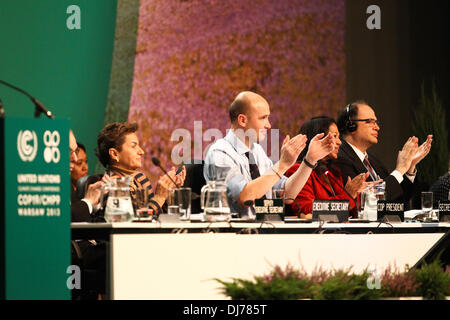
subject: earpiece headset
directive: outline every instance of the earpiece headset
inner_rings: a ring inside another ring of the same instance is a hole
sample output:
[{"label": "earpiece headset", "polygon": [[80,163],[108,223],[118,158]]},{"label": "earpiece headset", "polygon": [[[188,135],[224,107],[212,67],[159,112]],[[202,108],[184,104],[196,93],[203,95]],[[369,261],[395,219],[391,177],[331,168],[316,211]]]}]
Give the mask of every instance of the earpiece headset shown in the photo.
[{"label": "earpiece headset", "polygon": [[345,126],[348,132],[353,132],[357,130],[357,124],[350,119],[350,113],[349,115],[351,104],[348,104],[346,107],[347,119],[348,119],[346,123],[345,122]]}]

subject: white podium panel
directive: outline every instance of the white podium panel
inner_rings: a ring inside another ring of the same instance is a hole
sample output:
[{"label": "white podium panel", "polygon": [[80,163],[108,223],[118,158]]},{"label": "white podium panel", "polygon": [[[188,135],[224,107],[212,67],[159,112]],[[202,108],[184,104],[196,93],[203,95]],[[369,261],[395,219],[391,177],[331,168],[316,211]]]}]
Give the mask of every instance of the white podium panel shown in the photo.
[{"label": "white podium panel", "polygon": [[390,265],[395,266],[403,270],[406,265],[413,266],[445,233],[377,234],[255,234],[215,233],[194,233],[192,234],[111,234],[110,276],[111,280],[111,299],[199,300],[228,299],[220,290],[221,286],[214,278],[228,281],[234,278],[252,279],[254,275],[262,275],[271,271],[273,266],[278,265],[284,268],[288,263],[295,267],[302,267],[309,273],[320,266],[326,270],[352,267],[353,272],[360,272],[369,266],[381,272]]}]

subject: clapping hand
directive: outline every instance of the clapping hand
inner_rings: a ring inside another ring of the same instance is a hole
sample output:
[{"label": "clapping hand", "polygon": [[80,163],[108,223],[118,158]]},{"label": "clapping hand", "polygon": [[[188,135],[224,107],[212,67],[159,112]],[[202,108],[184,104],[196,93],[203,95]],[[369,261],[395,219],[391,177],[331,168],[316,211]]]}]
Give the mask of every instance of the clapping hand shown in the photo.
[{"label": "clapping hand", "polygon": [[102,189],[105,184],[105,183],[102,178],[102,180],[98,181],[95,183],[89,185],[85,194],[84,199],[88,200],[93,206],[97,205],[99,203]]},{"label": "clapping hand", "polygon": [[349,175],[347,183],[345,185],[345,190],[354,198],[356,198],[358,192],[364,190],[368,184],[369,183],[365,181],[369,176],[369,172],[365,172],[367,173],[362,173],[356,176],[352,179],[351,179]]},{"label": "clapping hand", "polygon": [[182,186],[186,177],[186,168],[187,167],[183,166],[181,171],[177,174],[175,176],[175,181],[178,187]]},{"label": "clapping hand", "polygon": [[416,153],[417,153],[418,149],[418,140],[417,138],[413,136],[414,137],[410,137],[404,145],[403,148],[399,151],[397,159],[396,170],[400,172],[402,175],[404,174],[409,170],[412,165],[413,158]]},{"label": "clapping hand", "polygon": [[281,149],[280,163],[287,168],[291,167],[296,161],[299,155],[306,145],[307,139],[305,135],[300,134],[293,137],[291,140],[288,134],[283,142]]},{"label": "clapping hand", "polygon": [[178,182],[175,186],[173,181],[177,182],[176,179],[176,169],[177,168],[173,167],[168,172],[159,178],[155,191],[155,195],[157,195],[165,199],[168,197],[169,193],[169,189],[179,188]]},{"label": "clapping hand", "polygon": [[420,145],[417,149],[415,153],[412,157],[412,160],[411,165],[408,171],[409,173],[413,173],[415,170],[415,166],[430,152],[431,148],[432,140],[433,136],[432,135],[428,135],[426,141]]},{"label": "clapping hand", "polygon": [[309,146],[308,151],[305,157],[309,163],[314,164],[319,160],[323,158],[335,149],[336,145],[336,139],[333,134],[329,133],[324,137],[324,133],[320,133],[315,136],[310,142]]}]

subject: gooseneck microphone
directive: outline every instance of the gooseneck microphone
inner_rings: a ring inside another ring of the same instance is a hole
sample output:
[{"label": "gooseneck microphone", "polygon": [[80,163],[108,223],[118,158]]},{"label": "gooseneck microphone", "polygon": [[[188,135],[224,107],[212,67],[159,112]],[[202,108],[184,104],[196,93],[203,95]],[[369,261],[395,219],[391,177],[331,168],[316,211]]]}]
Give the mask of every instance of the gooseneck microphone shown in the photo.
[{"label": "gooseneck microphone", "polygon": [[329,178],[330,178],[352,199],[355,200],[355,198],[350,195],[345,189],[343,185],[336,179],[331,176],[333,175],[330,175],[330,171],[328,170],[327,170],[323,173]]},{"label": "gooseneck microphone", "polygon": [[4,84],[4,85],[9,87],[24,94],[25,95],[34,103],[35,107],[35,113],[34,115],[37,119],[40,115],[40,113],[44,113],[48,118],[54,119],[54,117],[51,111],[50,111],[38,100],[23,90],[0,79],[0,83]]},{"label": "gooseneck microphone", "polygon": [[152,157],[152,160],[153,164],[157,166],[166,174],[176,187],[176,188],[180,188],[179,187],[175,182],[170,176],[164,168],[162,167],[159,159],[155,157]]}]

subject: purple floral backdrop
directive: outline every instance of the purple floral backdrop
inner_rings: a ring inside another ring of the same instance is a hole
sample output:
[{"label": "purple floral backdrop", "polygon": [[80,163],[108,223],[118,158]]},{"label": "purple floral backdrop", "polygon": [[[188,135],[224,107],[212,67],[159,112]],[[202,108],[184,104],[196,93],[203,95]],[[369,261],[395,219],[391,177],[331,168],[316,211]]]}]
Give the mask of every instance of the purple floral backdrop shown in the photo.
[{"label": "purple floral backdrop", "polygon": [[228,107],[236,95],[241,91],[248,90],[256,92],[265,97],[271,106],[271,127],[280,129],[281,139],[287,134],[295,135],[304,121],[314,116],[323,115],[336,116],[337,110],[345,104],[345,63],[344,40],[345,0],[233,0],[221,1],[141,0],[133,86],[130,105],[129,120],[140,124],[139,137],[146,154],[144,162],[144,172],[153,180],[161,174],[151,163],[152,156],[158,156],[165,167],[171,167],[171,150],[178,142],[170,142],[171,133],[178,128],[186,128],[193,136],[194,121],[202,121],[203,131],[212,128],[218,128],[224,133],[229,126]]}]

